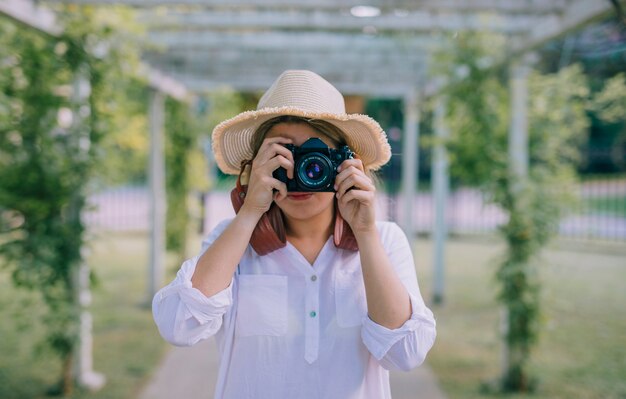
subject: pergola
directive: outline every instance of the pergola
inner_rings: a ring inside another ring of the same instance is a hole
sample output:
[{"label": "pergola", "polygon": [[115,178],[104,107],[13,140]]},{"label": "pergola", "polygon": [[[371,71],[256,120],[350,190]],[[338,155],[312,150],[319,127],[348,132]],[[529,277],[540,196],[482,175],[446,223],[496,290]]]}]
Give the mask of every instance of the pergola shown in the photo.
[{"label": "pergola", "polygon": [[[263,90],[285,69],[307,68],[316,71],[334,84],[345,94],[393,97],[405,97],[407,90],[416,89],[421,92],[426,88],[429,61],[434,51],[446,46],[446,34],[467,30],[495,31],[510,37],[512,54],[520,54],[576,27],[609,12],[612,7],[609,0],[365,0],[321,0],[315,1],[295,0],[48,0],[38,2],[44,4],[53,2],[103,5],[122,4],[137,8],[139,22],[147,27],[145,59],[147,63],[166,73],[193,91],[208,91],[224,85],[243,91]],[[3,9],[28,1],[4,1]]]},{"label": "pergola", "polygon": [[[510,155],[512,172],[523,178],[527,169],[526,79],[530,55],[535,48],[593,20],[603,18],[612,12],[614,0],[253,0],[50,0],[36,2],[31,0],[0,0],[0,12],[37,29],[53,35],[63,31],[45,4],[64,3],[107,5],[121,4],[136,8],[139,22],[147,27],[143,58],[153,93],[150,110],[152,148],[150,175],[152,194],[152,235],[150,295],[161,285],[163,270],[165,198],[163,148],[163,95],[183,98],[225,87],[243,91],[262,91],[285,69],[310,69],[325,77],[344,94],[403,99],[404,108],[403,151],[403,227],[409,236],[414,235],[412,199],[416,190],[417,176],[420,104],[424,97],[436,96],[443,82],[429,80],[429,68],[434,53],[449,46],[454,33],[469,30],[498,32],[507,36],[509,52],[495,62],[510,65],[511,94]],[[446,236],[444,206],[447,193],[447,161],[443,146],[434,151],[433,180],[435,200],[435,297],[443,297],[443,244]],[[446,99],[438,98],[435,113],[435,134],[444,137],[448,133],[443,120]]]},{"label": "pergola", "polygon": [[[429,79],[431,61],[434,53],[450,46],[455,33],[468,30],[497,32],[507,36],[509,52],[493,62],[510,65],[512,89],[510,155],[512,172],[524,176],[527,168],[526,77],[533,49],[594,19],[605,17],[614,8],[609,0],[264,0],[122,0],[117,2],[137,8],[139,22],[146,25],[148,46],[144,52],[145,62],[176,80],[193,92],[205,92],[226,86],[242,91],[263,91],[284,69],[310,69],[324,76],[344,94],[403,99],[404,109],[402,189],[403,193],[401,224],[409,236],[415,235],[413,219],[413,199],[416,192],[420,109],[423,97],[434,96],[444,83]],[[442,146],[434,151],[433,182],[435,201],[435,298],[443,298],[443,244],[446,236],[444,207],[448,184],[446,154]],[[435,134],[444,137],[447,133],[443,120],[446,102],[438,98],[435,116]],[[111,4],[103,0],[71,0],[81,4]]]}]

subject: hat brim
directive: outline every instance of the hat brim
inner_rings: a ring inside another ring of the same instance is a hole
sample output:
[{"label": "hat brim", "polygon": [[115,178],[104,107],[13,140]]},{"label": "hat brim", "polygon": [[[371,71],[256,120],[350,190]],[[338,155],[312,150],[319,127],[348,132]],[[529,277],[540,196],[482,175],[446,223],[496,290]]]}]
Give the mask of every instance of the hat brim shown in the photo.
[{"label": "hat brim", "polygon": [[227,174],[235,175],[239,174],[242,161],[252,159],[253,155],[252,140],[255,132],[261,124],[272,118],[285,115],[298,116],[309,119],[317,119],[324,120],[336,126],[345,133],[346,143],[359,157],[367,169],[376,170],[388,162],[391,156],[391,150],[385,133],[379,124],[369,116],[360,114],[341,114],[308,112],[298,108],[288,107],[268,108],[244,112],[217,125],[212,134],[212,145],[216,162],[221,171]]}]

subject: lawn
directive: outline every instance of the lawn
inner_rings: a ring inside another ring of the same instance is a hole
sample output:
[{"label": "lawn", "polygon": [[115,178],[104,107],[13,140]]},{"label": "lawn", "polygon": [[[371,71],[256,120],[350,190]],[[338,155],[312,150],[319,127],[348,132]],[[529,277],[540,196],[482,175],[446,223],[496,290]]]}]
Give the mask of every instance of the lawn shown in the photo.
[{"label": "lawn", "polygon": [[[94,245],[90,263],[96,271],[99,282],[97,287],[93,289],[94,347],[94,369],[106,375],[108,381],[104,389],[96,393],[79,392],[73,397],[79,399],[113,399],[134,398],[159,361],[167,347],[156,331],[147,302],[145,281],[147,274],[147,235],[127,234],[115,236],[101,236]],[[42,306],[37,295],[12,288],[6,269],[0,271],[0,399],[44,398],[46,390],[57,381],[60,371],[60,364],[49,352],[36,350],[44,329],[41,322]]]},{"label": "lawn", "polygon": [[[544,255],[545,265],[542,270],[544,308],[542,336],[533,357],[532,367],[541,384],[535,398],[626,398],[626,247],[617,244],[612,246],[564,245],[551,247]],[[147,235],[102,236],[94,246],[90,262],[99,276],[99,285],[93,290],[94,342],[94,369],[107,375],[108,383],[104,389],[96,393],[77,393],[75,399],[133,399],[150,376],[167,348],[155,329],[147,303],[145,281],[146,275]],[[493,281],[494,260],[504,249],[496,239],[454,239],[447,245],[446,304],[433,308],[438,322],[438,338],[428,360],[450,398],[496,398],[500,396],[481,394],[480,385],[498,376],[501,345],[498,338],[499,308],[494,301],[496,287]],[[42,335],[41,305],[36,295],[11,288],[7,271],[0,270],[0,399],[44,398],[46,389],[55,382],[60,367],[57,360],[48,353],[35,350]],[[424,297],[428,301],[430,297],[432,258],[432,243],[421,239],[416,246],[418,274]]]},{"label": "lawn", "polygon": [[614,195],[612,196],[592,197],[583,199],[583,208],[587,214],[595,214],[620,217],[626,217],[626,195]]},{"label": "lawn", "polygon": [[[623,244],[596,246],[560,242],[544,252],[541,276],[543,284],[543,309],[541,338],[533,355],[532,368],[534,374],[539,380],[539,387],[534,398],[626,398],[626,249]],[[438,322],[438,338],[428,360],[450,398],[494,398],[500,395],[481,393],[481,384],[499,376],[501,347],[498,336],[499,326],[499,308],[493,299],[497,288],[493,278],[495,261],[505,248],[496,240],[452,240],[447,247],[446,304],[433,308]],[[418,274],[424,296],[428,300],[430,296],[432,257],[432,244],[428,241],[419,241],[416,246]],[[507,398],[519,397],[501,395]]]},{"label": "lawn", "polygon": [[599,175],[597,176],[584,176],[581,182],[581,201],[579,205],[580,210],[583,214],[622,217],[626,217],[626,176],[622,175]]}]

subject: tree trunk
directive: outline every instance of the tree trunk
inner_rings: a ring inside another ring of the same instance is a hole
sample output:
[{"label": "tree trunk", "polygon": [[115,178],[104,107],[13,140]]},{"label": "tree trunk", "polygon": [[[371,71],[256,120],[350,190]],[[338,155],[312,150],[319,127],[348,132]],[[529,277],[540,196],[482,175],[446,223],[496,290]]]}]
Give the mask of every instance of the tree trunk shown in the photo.
[{"label": "tree trunk", "polygon": [[73,354],[71,350],[70,352],[66,354],[63,361],[62,378],[62,393],[64,397],[69,397],[73,394],[74,386],[73,363]]}]

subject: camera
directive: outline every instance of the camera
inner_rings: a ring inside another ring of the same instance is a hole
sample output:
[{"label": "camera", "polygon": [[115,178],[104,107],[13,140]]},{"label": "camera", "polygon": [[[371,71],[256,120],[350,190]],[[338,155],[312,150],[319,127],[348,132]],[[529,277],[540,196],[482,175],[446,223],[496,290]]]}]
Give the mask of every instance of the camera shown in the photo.
[{"label": "camera", "polygon": [[287,144],[284,146],[292,152],[294,161],[294,179],[288,179],[285,168],[279,168],[273,172],[273,177],[287,184],[287,190],[293,192],[334,192],[334,183],[337,173],[337,168],[344,160],[353,158],[354,154],[347,145],[337,149],[328,147],[323,141],[318,138],[310,138],[299,147],[292,144]]}]

